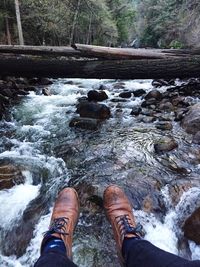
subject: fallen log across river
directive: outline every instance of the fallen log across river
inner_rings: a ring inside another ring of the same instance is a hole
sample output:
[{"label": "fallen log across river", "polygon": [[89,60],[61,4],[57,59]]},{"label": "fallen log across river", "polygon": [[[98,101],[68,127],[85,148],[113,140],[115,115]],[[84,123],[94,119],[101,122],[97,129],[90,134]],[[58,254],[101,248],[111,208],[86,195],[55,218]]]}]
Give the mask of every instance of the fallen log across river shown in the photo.
[{"label": "fallen log across river", "polygon": [[200,56],[195,56],[166,59],[154,59],[132,60],[74,60],[62,58],[61,59],[53,58],[43,58],[37,57],[17,56],[11,57],[0,55],[0,75],[3,76],[5,75],[23,77],[40,77],[63,78],[87,78],[110,79],[158,79],[162,78],[167,79],[179,78],[200,77]]},{"label": "fallen log across river", "polygon": [[29,46],[10,46],[0,45],[0,75],[4,76],[7,75],[25,77],[40,77],[63,78],[87,78],[110,79],[167,79],[196,77],[200,77],[200,50],[195,50],[167,49],[163,50],[155,49],[132,49],[114,48],[79,44],[75,44],[71,47]]},{"label": "fallen log across river", "polygon": [[65,56],[63,57],[85,58],[83,57],[91,58],[95,58],[112,60],[129,59],[157,59],[185,57],[191,55],[200,55],[200,50],[168,49],[144,49],[122,48],[114,48],[108,47],[87,45],[81,44],[75,44],[70,47],[64,46],[55,47],[57,46],[32,46],[10,45],[0,45],[0,54],[4,53],[5,54],[13,54],[34,55],[47,56],[45,55],[56,57]]}]

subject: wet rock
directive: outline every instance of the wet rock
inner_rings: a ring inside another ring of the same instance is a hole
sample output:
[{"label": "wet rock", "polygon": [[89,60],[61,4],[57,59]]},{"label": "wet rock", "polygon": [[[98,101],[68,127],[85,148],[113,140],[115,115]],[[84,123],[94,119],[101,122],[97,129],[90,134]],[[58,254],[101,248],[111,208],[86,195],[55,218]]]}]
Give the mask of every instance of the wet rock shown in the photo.
[{"label": "wet rock", "polygon": [[0,89],[4,89],[5,87],[5,82],[2,80],[0,80]]},{"label": "wet rock", "polygon": [[28,80],[28,83],[31,85],[35,85],[39,83],[39,79],[37,78],[32,78]]},{"label": "wet rock", "polygon": [[176,81],[172,79],[167,81],[168,83],[168,85],[172,85],[172,86],[176,84],[175,82]]},{"label": "wet rock", "polygon": [[145,100],[153,99],[160,100],[162,99],[162,93],[160,91],[156,90],[154,90],[150,91],[145,97]]},{"label": "wet rock", "polygon": [[122,99],[118,98],[114,98],[110,100],[110,101],[114,103],[123,102],[127,102],[127,99],[120,98]]},{"label": "wet rock", "polygon": [[187,113],[182,121],[182,126],[186,131],[186,132],[190,134],[194,134],[200,131],[200,104],[198,103],[191,107],[188,113]]},{"label": "wet rock", "polygon": [[149,109],[155,110],[156,109],[156,105],[151,105],[150,104]]},{"label": "wet rock", "polygon": [[178,179],[176,179],[170,184],[169,188],[169,192],[171,200],[174,206],[176,206],[179,202],[183,193],[187,192],[193,185],[192,186],[191,182],[184,179],[183,181]]},{"label": "wet rock", "polygon": [[84,207],[84,211],[88,210],[91,213],[97,212],[100,208],[101,211],[103,207],[103,198],[102,200],[103,192],[103,188],[100,187],[96,185],[91,184],[90,182],[84,181],[75,186],[76,191],[77,190],[80,200],[81,206]]},{"label": "wet rock", "polygon": [[3,104],[4,103],[0,103],[0,121],[3,117],[3,113],[4,115],[5,108]]},{"label": "wet rock", "polygon": [[28,84],[28,80],[25,78],[19,77],[21,78],[16,78],[15,81],[17,84],[27,85]]},{"label": "wet rock", "polygon": [[38,89],[34,86],[28,86],[23,89],[27,91],[32,91],[36,92],[37,90]]},{"label": "wet rock", "polygon": [[20,95],[25,96],[29,94],[27,91],[23,90],[18,90],[17,93],[17,95]]},{"label": "wet rock", "polygon": [[173,120],[177,121],[181,121],[185,116],[185,115],[188,111],[188,109],[186,108],[181,108],[183,109],[179,109],[175,111],[175,119]]},{"label": "wet rock", "polygon": [[138,89],[138,90],[133,91],[133,93],[135,97],[139,97],[147,93],[146,92],[146,91],[142,89]]},{"label": "wet rock", "polygon": [[166,86],[173,85],[175,84],[174,80],[170,80],[169,82],[162,79],[157,79],[159,80],[153,80],[152,85],[153,86],[157,88],[158,87]]},{"label": "wet rock", "polygon": [[116,113],[122,113],[123,111],[123,109],[121,108],[117,108],[116,111]]},{"label": "wet rock", "polygon": [[51,96],[50,90],[47,88],[43,88],[42,90],[42,94],[46,96]]},{"label": "wet rock", "polygon": [[157,80],[153,80],[152,82],[152,86],[157,87],[155,88],[162,87],[162,83],[161,82]]},{"label": "wet rock", "polygon": [[191,170],[186,168],[184,163],[172,157],[168,157],[168,155],[165,156],[167,157],[163,157],[163,156],[157,160],[161,163],[161,164],[174,172],[175,172],[182,175],[186,175],[191,173]]},{"label": "wet rock", "polygon": [[106,91],[104,90],[109,90],[109,87],[103,84],[101,85],[100,86],[98,90],[101,90]]},{"label": "wet rock", "polygon": [[101,91],[99,92],[95,90],[90,90],[92,91],[89,91],[87,95],[88,95],[88,100],[91,101],[103,101],[107,99],[108,99],[108,97],[106,93],[107,92]]},{"label": "wet rock", "polygon": [[89,130],[97,130],[99,125],[100,121],[96,119],[86,118],[73,118],[69,124],[69,127],[73,127],[78,128]]},{"label": "wet rock", "polygon": [[168,92],[175,93],[179,95],[180,90],[181,86],[177,85],[178,86],[174,86],[167,89],[166,92]]},{"label": "wet rock", "polygon": [[198,144],[199,146],[200,142],[200,131],[198,131],[193,137],[192,143],[193,142],[194,144]]},{"label": "wet rock", "polygon": [[159,154],[164,152],[168,152],[173,150],[178,147],[178,143],[171,137],[163,137],[159,139],[154,145],[155,152]]},{"label": "wet rock", "polygon": [[188,152],[189,153],[185,155],[185,161],[189,162],[191,164],[195,165],[199,165],[200,163],[200,147],[198,146],[195,147],[193,146],[192,145]]},{"label": "wet rock", "polygon": [[155,116],[156,116],[159,121],[172,121],[171,115],[170,117],[169,115],[165,113],[165,114],[158,112],[157,112]]},{"label": "wet rock", "polygon": [[174,110],[174,108],[172,104],[173,103],[167,102],[162,102],[161,104],[160,102],[159,108],[161,111],[165,111],[170,112]]},{"label": "wet rock", "polygon": [[142,115],[149,116],[154,116],[155,112],[151,110],[147,109],[143,109],[141,112]]},{"label": "wet rock", "polygon": [[124,98],[131,98],[132,94],[131,92],[123,92],[119,94],[119,97]]},{"label": "wet rock", "polygon": [[92,102],[80,102],[77,107],[77,111],[80,115],[82,117],[98,119],[104,120],[110,118],[111,114],[109,107],[103,104],[100,104]]},{"label": "wet rock", "polygon": [[153,178],[153,175],[143,173],[136,171],[130,170],[128,176],[126,180],[125,188],[124,188],[126,193],[129,198],[130,201],[135,209],[141,209],[145,211],[150,213],[153,212],[157,214],[162,213],[164,213],[166,208],[164,202],[160,193],[160,189],[162,182],[158,179]]},{"label": "wet rock", "polygon": [[5,96],[9,98],[12,98],[16,96],[16,91],[14,90],[12,90],[8,88],[9,89],[5,89],[1,90],[1,95]]},{"label": "wet rock", "polygon": [[195,80],[191,80],[186,84],[181,85],[180,89],[179,90],[180,94],[186,96],[193,96],[197,94],[198,95],[199,93],[200,85],[199,81]]},{"label": "wet rock", "polygon": [[12,87],[10,86],[11,89],[19,90],[23,90],[24,89],[24,85],[20,84],[18,84],[15,82],[13,82],[12,85]]},{"label": "wet rock", "polygon": [[12,165],[0,165],[0,190],[4,189],[8,189],[13,187],[14,186],[18,184],[24,183],[25,179],[20,169]]},{"label": "wet rock", "polygon": [[141,113],[142,109],[141,107],[136,106],[134,107],[133,107],[130,115],[137,116]]},{"label": "wet rock", "polygon": [[64,82],[65,85],[74,85],[74,81],[70,81],[72,80]]},{"label": "wet rock", "polygon": [[183,227],[184,235],[187,239],[194,241],[195,243],[199,245],[200,243],[200,207],[196,209],[189,218],[187,218]]},{"label": "wet rock", "polygon": [[0,103],[2,103],[6,105],[8,105],[10,102],[8,97],[4,96],[1,94],[0,95]]},{"label": "wet rock", "polygon": [[156,123],[156,128],[162,130],[172,130],[173,126],[172,127],[172,123],[168,122],[161,122],[163,121]]},{"label": "wet rock", "polygon": [[154,117],[149,117],[151,116],[145,117],[147,116],[141,118],[140,117],[140,121],[146,123],[151,123],[155,121],[157,119]]},{"label": "wet rock", "polygon": [[113,86],[114,89],[121,89],[125,88],[125,83],[121,82],[117,83],[116,82]]},{"label": "wet rock", "polygon": [[176,96],[178,97],[174,97],[171,101],[172,105],[178,107],[183,108],[181,107],[186,107],[190,104],[186,102],[185,103],[185,98],[180,96]]},{"label": "wet rock", "polygon": [[86,102],[88,103],[88,98],[85,96],[78,98],[78,101],[79,103]]},{"label": "wet rock", "polygon": [[45,86],[46,85],[50,85],[54,83],[49,79],[47,78],[40,78],[38,82],[40,85],[44,85]]},{"label": "wet rock", "polygon": [[144,108],[148,107],[152,105],[156,105],[157,104],[157,100],[153,98],[152,98],[150,99],[149,99],[145,101],[142,102],[141,107],[145,107]]},{"label": "wet rock", "polygon": [[8,85],[8,83],[13,84],[15,82],[15,78],[12,76],[7,76],[2,79],[5,81]]}]

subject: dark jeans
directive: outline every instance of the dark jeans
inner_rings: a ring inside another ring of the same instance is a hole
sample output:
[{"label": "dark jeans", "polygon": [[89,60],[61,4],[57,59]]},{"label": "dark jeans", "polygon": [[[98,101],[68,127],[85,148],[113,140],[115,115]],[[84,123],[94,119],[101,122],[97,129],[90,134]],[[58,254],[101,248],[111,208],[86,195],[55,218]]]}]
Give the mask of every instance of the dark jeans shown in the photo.
[{"label": "dark jeans", "polygon": [[[156,247],[149,242],[144,240],[133,239],[124,241],[123,249],[124,255],[126,262],[126,267],[200,267],[200,261],[188,261],[170,253],[164,251]],[[45,253],[41,256],[37,262],[36,261],[35,267],[78,267],[66,257],[64,253],[52,250],[51,252]]]}]

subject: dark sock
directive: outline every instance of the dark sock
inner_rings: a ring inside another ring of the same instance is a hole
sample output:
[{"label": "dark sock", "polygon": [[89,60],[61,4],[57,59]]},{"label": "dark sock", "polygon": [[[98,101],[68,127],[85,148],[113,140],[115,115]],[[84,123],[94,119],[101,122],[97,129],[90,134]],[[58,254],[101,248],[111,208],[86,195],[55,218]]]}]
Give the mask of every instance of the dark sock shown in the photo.
[{"label": "dark sock", "polygon": [[129,250],[132,246],[132,245],[136,244],[137,241],[142,239],[139,237],[133,237],[131,238],[124,238],[124,240],[122,246],[122,254],[125,260],[127,255],[129,251]]},{"label": "dark sock", "polygon": [[64,243],[63,240],[55,237],[52,237],[48,239],[45,243],[42,249],[42,254],[45,253],[47,253],[52,251],[56,251],[66,254],[66,248]]}]

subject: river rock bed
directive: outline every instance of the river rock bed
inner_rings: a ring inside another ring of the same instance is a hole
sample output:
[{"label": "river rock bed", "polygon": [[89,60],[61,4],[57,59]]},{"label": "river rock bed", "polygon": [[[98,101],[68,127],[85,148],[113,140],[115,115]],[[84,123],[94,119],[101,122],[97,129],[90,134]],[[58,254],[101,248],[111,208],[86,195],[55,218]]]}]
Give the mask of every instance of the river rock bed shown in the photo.
[{"label": "river rock bed", "polygon": [[[81,215],[75,236],[74,249],[75,261],[81,266],[101,267],[106,266],[119,266],[111,230],[103,212],[102,203],[103,190],[110,184],[114,183],[120,185],[124,189],[133,205],[137,219],[143,223],[146,234],[146,239],[167,250],[188,258],[192,253],[191,248],[195,246],[184,238],[184,223],[199,206],[198,198],[200,181],[199,177],[200,149],[198,142],[198,109],[194,108],[199,103],[200,91],[200,83],[199,79],[164,81],[128,81],[64,79],[57,80],[39,79],[28,80],[22,79],[5,78],[0,81],[8,91],[16,85],[17,89],[13,89],[13,96],[2,95],[8,100],[9,116],[3,110],[2,114],[1,129],[0,179],[6,176],[14,182],[5,185],[0,192],[0,198],[11,197],[19,197],[20,192],[30,192],[25,201],[20,200],[17,206],[19,215],[16,220],[15,213],[11,214],[0,234],[0,239],[2,262],[10,262],[9,266],[15,266],[16,262],[22,266],[32,266],[39,253],[39,243],[47,227],[51,209],[58,191],[65,186],[72,186],[77,189],[81,203]],[[160,229],[167,233],[167,240],[160,240],[159,233]],[[4,210],[3,206],[0,215],[0,222],[3,222]],[[25,92],[23,96],[16,100],[17,92]],[[191,207],[189,213],[187,208],[185,198]],[[12,209],[12,202],[8,202],[6,207]],[[197,123],[190,120],[191,112]],[[188,133],[188,127],[193,128],[192,132]],[[186,235],[192,237],[192,233],[188,235],[188,226]],[[6,244],[1,243],[6,239]],[[194,250],[199,250],[197,245]]]}]

